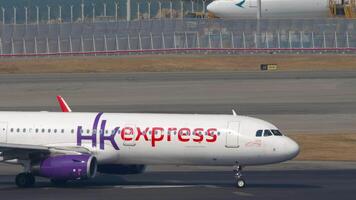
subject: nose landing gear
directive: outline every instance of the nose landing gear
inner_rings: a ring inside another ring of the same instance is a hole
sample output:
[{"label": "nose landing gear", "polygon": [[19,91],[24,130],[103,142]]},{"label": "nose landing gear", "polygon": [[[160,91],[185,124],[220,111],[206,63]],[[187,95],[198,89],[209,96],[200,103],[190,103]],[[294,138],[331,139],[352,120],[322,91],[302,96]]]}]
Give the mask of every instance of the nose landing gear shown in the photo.
[{"label": "nose landing gear", "polygon": [[237,188],[244,188],[246,185],[245,181],[242,177],[242,166],[240,166],[237,162],[235,166],[234,164],[234,170],[233,170],[235,174],[234,177],[235,175],[235,183]]}]

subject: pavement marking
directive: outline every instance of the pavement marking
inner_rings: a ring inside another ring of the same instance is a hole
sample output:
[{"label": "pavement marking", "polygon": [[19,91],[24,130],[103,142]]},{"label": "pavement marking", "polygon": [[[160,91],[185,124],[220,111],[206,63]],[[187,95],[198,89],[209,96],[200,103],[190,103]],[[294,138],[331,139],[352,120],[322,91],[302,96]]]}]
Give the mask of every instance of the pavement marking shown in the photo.
[{"label": "pavement marking", "polygon": [[116,185],[118,186],[113,186],[114,188],[131,189],[163,189],[168,188],[166,189],[173,188],[182,188],[199,187],[208,187],[212,188],[217,186],[207,185],[150,185],[132,186],[128,186]]},{"label": "pavement marking", "polygon": [[250,197],[255,196],[253,194],[245,192],[237,191],[232,193],[240,196]]}]

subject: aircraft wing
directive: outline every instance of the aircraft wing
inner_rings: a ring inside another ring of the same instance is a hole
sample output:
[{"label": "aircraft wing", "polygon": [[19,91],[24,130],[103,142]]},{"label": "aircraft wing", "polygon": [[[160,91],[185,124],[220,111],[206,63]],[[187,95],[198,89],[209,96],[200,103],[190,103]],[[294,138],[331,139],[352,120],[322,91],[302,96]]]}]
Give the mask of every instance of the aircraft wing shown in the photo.
[{"label": "aircraft wing", "polygon": [[12,150],[16,149],[17,150],[35,150],[44,151],[49,150],[49,148],[44,146],[32,145],[15,144],[0,143],[0,151]]},{"label": "aircraft wing", "polygon": [[0,143],[0,162],[5,162],[9,160],[17,159],[22,160],[32,160],[41,159],[45,157],[59,155],[63,155],[68,154],[72,155],[79,154],[91,154],[91,152],[87,149],[83,147],[69,146],[50,146],[34,145],[12,144]]}]

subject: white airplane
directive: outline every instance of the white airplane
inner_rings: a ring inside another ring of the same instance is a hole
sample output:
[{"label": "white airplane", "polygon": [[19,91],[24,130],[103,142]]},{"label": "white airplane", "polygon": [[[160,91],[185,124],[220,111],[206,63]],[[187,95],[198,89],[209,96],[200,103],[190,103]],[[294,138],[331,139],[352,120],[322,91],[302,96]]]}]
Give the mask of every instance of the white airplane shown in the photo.
[{"label": "white airplane", "polygon": [[[328,17],[329,13],[329,0],[261,0],[261,14],[263,18],[301,18],[324,17]],[[221,18],[236,19],[253,18],[257,18],[258,6],[258,0],[216,0],[207,5],[207,10],[216,16]]]},{"label": "white airplane", "polygon": [[242,167],[277,163],[293,159],[299,152],[299,145],[288,137],[281,134],[277,127],[265,121],[251,117],[239,116],[233,110],[233,115],[165,114],[119,113],[73,113],[62,97],[57,97],[63,112],[0,112],[0,162],[22,165],[24,171],[16,176],[15,182],[18,187],[30,187],[34,185],[36,176],[48,178],[55,184],[64,184],[70,180],[83,180],[95,177],[97,172],[116,174],[135,174],[142,173],[147,165],[193,165],[216,166],[234,166],[236,185],[239,189],[245,186],[245,182],[242,176]]}]

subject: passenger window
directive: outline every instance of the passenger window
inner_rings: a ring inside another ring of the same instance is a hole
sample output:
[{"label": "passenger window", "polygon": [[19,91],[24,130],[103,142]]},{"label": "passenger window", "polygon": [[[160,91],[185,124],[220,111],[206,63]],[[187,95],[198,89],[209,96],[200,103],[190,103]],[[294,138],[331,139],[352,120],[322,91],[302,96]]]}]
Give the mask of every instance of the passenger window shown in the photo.
[{"label": "passenger window", "polygon": [[57,129],[54,129],[54,133],[57,133]]},{"label": "passenger window", "polygon": [[64,133],[64,129],[61,129],[61,133]]},{"label": "passenger window", "polygon": [[36,127],[35,132],[38,133],[39,129],[38,130]]},{"label": "passenger window", "polygon": [[26,129],[24,127],[23,132],[26,133]]},{"label": "passenger window", "polygon": [[256,137],[261,137],[263,132],[263,130],[258,130],[256,133]]},{"label": "passenger window", "polygon": [[20,132],[20,130],[21,129],[17,128],[17,132]]},{"label": "passenger window", "polygon": [[45,129],[41,129],[43,130],[40,132],[44,133],[45,131]]},{"label": "passenger window", "polygon": [[15,130],[12,128],[9,130],[12,132]]},{"label": "passenger window", "polygon": [[272,134],[270,130],[264,130],[264,137],[271,136],[272,136]]},{"label": "passenger window", "polygon": [[48,129],[48,133],[52,132],[51,131],[51,129]]},{"label": "passenger window", "polygon": [[74,133],[74,129],[71,129],[71,133]]},{"label": "passenger window", "polygon": [[283,134],[278,130],[271,130],[273,134],[273,135],[278,136],[283,136]]}]

